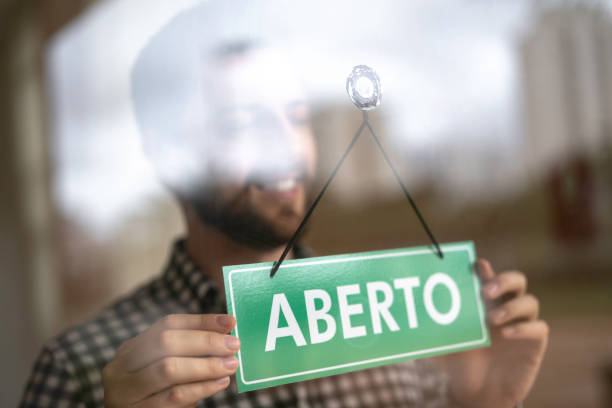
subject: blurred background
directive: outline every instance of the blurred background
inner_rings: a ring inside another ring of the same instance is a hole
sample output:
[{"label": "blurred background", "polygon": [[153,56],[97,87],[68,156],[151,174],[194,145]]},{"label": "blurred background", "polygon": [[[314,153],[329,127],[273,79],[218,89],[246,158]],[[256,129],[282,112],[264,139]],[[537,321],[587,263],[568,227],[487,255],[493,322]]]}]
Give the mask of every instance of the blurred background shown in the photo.
[{"label": "blurred background", "polygon": [[[370,115],[372,122],[439,242],[475,240],[478,255],[488,258],[498,270],[521,269],[530,279],[530,290],[541,299],[541,314],[551,325],[550,345],[541,372],[525,407],[612,407],[612,1],[366,1],[252,1],[237,9],[222,1],[165,0],[0,0],[0,323],[0,406],[15,406],[40,345],[65,328],[96,314],[104,305],[162,271],[172,241],[185,232],[178,205],[160,183],[144,154],[130,99],[130,69],[140,49],[154,33],[180,11],[201,4],[214,17],[210,43],[237,36],[278,44],[295,61],[311,102],[312,120],[319,147],[318,185],[322,184],[359,126],[362,114],[348,101],[343,84],[353,65],[367,64],[377,69],[383,88],[382,105]],[[429,244],[428,240],[371,138],[362,137],[314,214],[305,240],[320,255]]]}]

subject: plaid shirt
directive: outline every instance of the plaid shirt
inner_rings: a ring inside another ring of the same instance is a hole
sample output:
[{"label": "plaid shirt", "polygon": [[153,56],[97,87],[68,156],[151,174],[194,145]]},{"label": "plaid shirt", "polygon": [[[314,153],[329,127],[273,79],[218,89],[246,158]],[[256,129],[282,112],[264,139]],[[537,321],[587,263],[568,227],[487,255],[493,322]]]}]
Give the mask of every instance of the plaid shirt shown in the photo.
[{"label": "plaid shirt", "polygon": [[[168,266],[163,274],[112,305],[90,321],[72,328],[48,342],[41,351],[26,387],[20,407],[104,407],[104,393],[101,377],[102,368],[113,359],[116,350],[122,343],[143,331],[165,315],[175,313],[226,313],[226,303],[221,291],[186,255],[184,241],[180,240],[175,244]],[[234,380],[227,389],[199,403],[198,407],[372,407],[448,407],[446,379],[428,359],[421,359],[271,388],[238,394]],[[306,255],[304,249],[296,248],[296,258]]]}]

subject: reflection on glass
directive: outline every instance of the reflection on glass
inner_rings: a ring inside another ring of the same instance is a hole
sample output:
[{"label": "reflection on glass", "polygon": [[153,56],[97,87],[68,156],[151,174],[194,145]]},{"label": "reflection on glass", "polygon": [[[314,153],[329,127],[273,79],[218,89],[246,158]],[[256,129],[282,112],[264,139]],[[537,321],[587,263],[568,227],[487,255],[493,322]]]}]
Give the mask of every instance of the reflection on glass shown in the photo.
[{"label": "reflection on glass", "polygon": [[[203,3],[197,23],[189,22],[173,33],[181,46],[161,47],[152,65],[167,72],[167,81],[148,82],[155,72],[144,70],[140,89],[130,90],[130,73],[143,46],[160,26],[193,1],[164,7],[161,2],[137,0],[130,2],[102,2],[55,38],[48,52],[56,178],[54,192],[58,202],[63,254],[58,257],[66,280],[67,316],[74,318],[158,271],[169,241],[184,229],[176,207],[161,183],[188,192],[246,177],[261,193],[285,194],[316,173],[299,153],[305,139],[295,135],[312,129],[318,144],[318,175],[327,175],[362,119],[347,102],[342,83],[355,63],[366,62],[375,66],[385,82],[385,103],[369,115],[373,126],[390,149],[408,187],[441,241],[475,239],[478,250],[504,265],[521,266],[530,276],[534,290],[550,291],[544,302],[561,322],[560,339],[570,341],[581,320],[554,300],[564,293],[587,311],[610,304],[604,276],[612,267],[609,248],[612,243],[612,71],[612,30],[607,7],[567,6],[554,2],[539,8],[527,2],[504,2],[486,6],[479,2],[432,3],[383,0],[374,8],[365,0],[353,0],[350,7],[332,7],[324,0],[297,2],[278,19],[279,1],[257,1],[244,10],[218,2]],[[323,254],[423,244],[427,238],[406,206],[391,173],[369,143],[358,144],[310,224],[309,244]],[[360,75],[351,85],[349,95],[366,101],[381,93],[377,80]],[[564,383],[564,388],[585,390],[587,400],[594,401],[598,388],[584,380],[583,384]],[[347,29],[346,21],[370,21],[369,30]],[[592,350],[607,351],[603,337],[592,336]],[[236,52],[242,47],[254,47],[248,59]],[[558,383],[554,373],[544,373],[544,383]],[[144,102],[132,110],[131,102],[141,97]],[[586,287],[574,291],[574,278]],[[542,391],[543,406],[552,404]],[[608,333],[596,321],[597,333]]]}]

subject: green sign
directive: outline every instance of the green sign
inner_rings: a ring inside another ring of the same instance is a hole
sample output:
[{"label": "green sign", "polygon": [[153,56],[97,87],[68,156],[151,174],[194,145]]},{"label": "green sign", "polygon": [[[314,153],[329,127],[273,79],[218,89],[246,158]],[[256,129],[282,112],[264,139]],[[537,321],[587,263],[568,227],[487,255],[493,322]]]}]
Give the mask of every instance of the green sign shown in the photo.
[{"label": "green sign", "polygon": [[442,245],[445,259],[440,259],[427,247],[391,250],[284,261],[274,278],[268,277],[272,263],[230,266],[223,267],[228,310],[236,319],[237,323],[233,334],[241,339],[241,348],[238,354],[239,366],[236,375],[240,392],[358,370],[407,360],[470,349],[490,345],[480,293],[480,282],[474,270],[475,253],[472,241]]}]

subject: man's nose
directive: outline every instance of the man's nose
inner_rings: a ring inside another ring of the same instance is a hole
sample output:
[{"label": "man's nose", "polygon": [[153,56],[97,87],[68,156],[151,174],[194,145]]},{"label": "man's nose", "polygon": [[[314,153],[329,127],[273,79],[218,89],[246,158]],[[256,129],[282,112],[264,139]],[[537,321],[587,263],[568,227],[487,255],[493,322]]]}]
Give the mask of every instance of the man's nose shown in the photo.
[{"label": "man's nose", "polygon": [[266,131],[262,135],[262,146],[264,147],[260,155],[260,160],[265,158],[270,171],[275,171],[284,174],[294,171],[302,165],[301,160],[301,150],[297,133],[295,129],[287,118],[280,115],[274,115],[267,127]]}]

